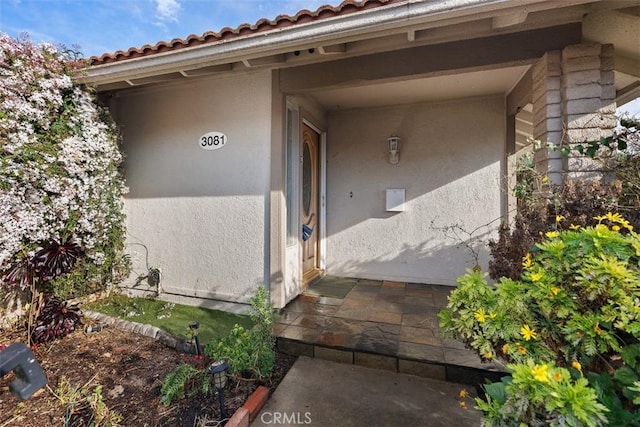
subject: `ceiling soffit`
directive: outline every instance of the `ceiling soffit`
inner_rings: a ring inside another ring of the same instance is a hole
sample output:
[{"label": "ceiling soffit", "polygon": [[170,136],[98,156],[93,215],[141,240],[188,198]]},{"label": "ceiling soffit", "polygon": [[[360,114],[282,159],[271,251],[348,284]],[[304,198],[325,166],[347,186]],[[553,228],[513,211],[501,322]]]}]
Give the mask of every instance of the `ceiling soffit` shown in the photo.
[{"label": "ceiling soffit", "polygon": [[530,64],[549,50],[560,49],[569,44],[579,43],[581,39],[580,24],[570,24],[550,30],[545,29],[434,45],[427,45],[392,51],[287,68],[280,70],[280,89],[286,93],[296,93],[324,88],[355,86],[366,83],[398,80],[402,79],[461,73],[461,72]]}]

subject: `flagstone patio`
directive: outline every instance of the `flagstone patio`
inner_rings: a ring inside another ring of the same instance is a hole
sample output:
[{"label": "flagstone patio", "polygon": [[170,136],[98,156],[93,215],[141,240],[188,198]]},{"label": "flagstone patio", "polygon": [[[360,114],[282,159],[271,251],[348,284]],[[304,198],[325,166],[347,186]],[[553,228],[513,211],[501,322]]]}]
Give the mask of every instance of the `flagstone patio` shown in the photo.
[{"label": "flagstone patio", "polygon": [[278,350],[291,354],[313,357],[406,373],[475,385],[484,382],[485,378],[497,380],[505,369],[496,362],[481,362],[480,358],[458,341],[442,338],[438,325],[437,313],[446,306],[448,296],[453,287],[397,282],[325,277],[293,301],[282,311],[275,329]]}]

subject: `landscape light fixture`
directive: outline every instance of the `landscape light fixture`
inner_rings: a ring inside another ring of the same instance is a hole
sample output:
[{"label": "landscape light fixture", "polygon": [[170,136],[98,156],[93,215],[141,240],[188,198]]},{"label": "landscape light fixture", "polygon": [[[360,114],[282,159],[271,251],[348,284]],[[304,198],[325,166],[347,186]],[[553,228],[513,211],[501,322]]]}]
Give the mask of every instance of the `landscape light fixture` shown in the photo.
[{"label": "landscape light fixture", "polygon": [[199,322],[196,321],[188,325],[191,332],[191,336],[192,335],[195,348],[195,352],[196,356],[200,356],[201,355],[200,350],[199,340],[198,338]]},{"label": "landscape light fixture", "polygon": [[210,366],[209,371],[213,376],[213,382],[218,394],[218,398],[221,414],[221,419],[223,420],[227,418],[227,413],[226,408],[224,402],[224,397],[223,390],[226,385],[227,379],[227,372],[229,367],[226,361],[220,361],[214,363]]},{"label": "landscape light fixture", "polygon": [[400,138],[396,136],[392,136],[388,138],[389,160],[390,164],[398,164],[399,160],[399,142]]},{"label": "landscape light fixture", "polygon": [[7,374],[12,372],[14,376],[13,382],[10,383],[8,388],[12,393],[21,399],[26,400],[47,384],[47,378],[42,368],[36,359],[31,349],[22,343],[14,343],[7,347],[0,345],[0,379]]}]

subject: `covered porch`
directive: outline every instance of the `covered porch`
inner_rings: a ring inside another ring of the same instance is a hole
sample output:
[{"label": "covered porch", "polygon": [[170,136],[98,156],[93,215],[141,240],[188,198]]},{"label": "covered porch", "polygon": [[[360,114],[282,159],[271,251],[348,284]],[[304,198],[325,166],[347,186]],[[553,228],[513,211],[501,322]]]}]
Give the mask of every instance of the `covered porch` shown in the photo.
[{"label": "covered porch", "polygon": [[301,355],[432,378],[474,385],[484,382],[485,378],[498,379],[505,367],[495,362],[483,363],[475,353],[466,349],[461,342],[442,338],[438,325],[437,313],[446,306],[448,296],[454,288],[447,286],[376,280],[324,277],[283,309],[275,327],[278,350],[290,354]]}]

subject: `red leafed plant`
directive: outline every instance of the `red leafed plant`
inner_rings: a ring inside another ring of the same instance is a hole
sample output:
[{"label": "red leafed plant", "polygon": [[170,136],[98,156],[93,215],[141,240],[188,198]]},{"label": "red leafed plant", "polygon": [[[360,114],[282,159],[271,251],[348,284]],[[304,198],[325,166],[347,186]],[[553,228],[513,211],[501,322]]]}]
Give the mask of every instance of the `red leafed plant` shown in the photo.
[{"label": "red leafed plant", "polygon": [[71,271],[77,260],[83,253],[82,248],[72,239],[68,239],[63,243],[52,240],[46,243],[30,258],[24,258],[7,270],[3,276],[3,281],[10,285],[18,285],[21,289],[28,288],[31,294],[27,325],[30,343],[39,343],[62,337],[74,331],[77,324],[81,324],[81,313],[76,307],[69,307],[57,297],[53,296],[45,299],[41,291],[44,284]]},{"label": "red leafed plant", "polygon": [[37,344],[42,343],[60,338],[74,331],[78,325],[83,324],[81,319],[82,313],[76,306],[70,306],[65,302],[56,297],[52,297],[46,301],[37,318],[31,332],[31,342]]}]

